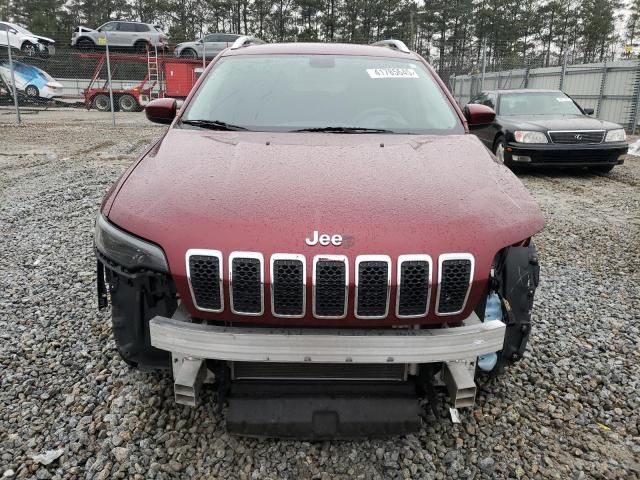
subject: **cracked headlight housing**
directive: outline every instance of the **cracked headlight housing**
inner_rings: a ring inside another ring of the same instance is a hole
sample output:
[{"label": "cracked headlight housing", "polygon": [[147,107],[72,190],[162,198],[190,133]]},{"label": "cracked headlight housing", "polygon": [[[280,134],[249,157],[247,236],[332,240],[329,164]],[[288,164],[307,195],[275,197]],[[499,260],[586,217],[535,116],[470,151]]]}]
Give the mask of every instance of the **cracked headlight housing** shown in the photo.
[{"label": "cracked headlight housing", "polygon": [[544,132],[534,131],[515,131],[514,134],[515,141],[519,143],[534,143],[543,144],[548,143],[547,137]]},{"label": "cracked headlight housing", "polygon": [[106,257],[119,265],[130,270],[147,269],[169,273],[168,265],[163,250],[158,246],[134,236],[116,227],[112,224],[101,214],[99,214],[95,224],[94,240],[96,249]]},{"label": "cracked headlight housing", "polygon": [[613,130],[609,130],[606,135],[605,142],[622,142],[626,141],[626,134],[624,129],[617,129]]}]

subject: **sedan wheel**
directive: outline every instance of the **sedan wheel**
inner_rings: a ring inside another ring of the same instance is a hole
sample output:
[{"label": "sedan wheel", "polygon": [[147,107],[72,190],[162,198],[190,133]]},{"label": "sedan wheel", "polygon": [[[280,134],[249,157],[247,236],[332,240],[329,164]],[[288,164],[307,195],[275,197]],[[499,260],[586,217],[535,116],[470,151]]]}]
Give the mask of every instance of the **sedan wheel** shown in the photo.
[{"label": "sedan wheel", "polygon": [[504,164],[505,159],[504,157],[504,153],[505,149],[504,148],[504,143],[502,139],[500,139],[496,145],[495,154],[498,160]]},{"label": "sedan wheel", "polygon": [[36,55],[36,50],[35,45],[32,44],[28,42],[26,42],[22,45],[21,49],[25,56],[32,57]]},{"label": "sedan wheel", "polygon": [[199,57],[198,56],[195,50],[188,48],[190,49],[186,49],[182,52],[181,53],[180,57],[185,58],[191,59],[195,59]]},{"label": "sedan wheel", "polygon": [[28,85],[25,89],[25,93],[28,97],[33,98],[38,98],[39,96],[39,92],[38,88],[33,85]]}]

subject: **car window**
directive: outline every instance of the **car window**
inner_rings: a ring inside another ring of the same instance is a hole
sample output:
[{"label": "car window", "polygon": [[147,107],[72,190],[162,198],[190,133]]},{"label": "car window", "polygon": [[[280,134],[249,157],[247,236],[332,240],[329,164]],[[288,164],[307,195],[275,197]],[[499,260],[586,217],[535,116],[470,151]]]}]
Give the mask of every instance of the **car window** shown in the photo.
[{"label": "car window", "polygon": [[239,35],[229,34],[224,34],[220,36],[222,37],[221,41],[232,43],[236,41],[239,37]]},{"label": "car window", "polygon": [[[7,27],[6,25],[0,23],[0,31],[4,31],[6,32],[8,28]],[[1,38],[0,40],[2,40]]]},{"label": "car window", "polygon": [[117,29],[117,22],[109,22],[99,27],[98,31],[116,31]]},{"label": "car window", "polygon": [[499,113],[504,116],[523,115],[582,115],[582,113],[573,101],[573,100],[563,93],[559,91],[557,92],[529,92],[523,93],[501,94],[499,104]]},{"label": "car window", "polygon": [[407,133],[424,133],[449,131],[463,133],[462,126],[451,104],[435,80],[422,64],[414,60],[377,57],[330,55],[288,55],[270,56],[252,55],[223,58],[207,76],[186,111],[183,120],[216,120],[242,126],[251,130],[272,131],[289,131],[308,128],[343,127],[375,128]]},{"label": "car window", "polygon": [[137,32],[148,32],[149,30],[149,29],[148,25],[144,24],[134,24],[136,33]]},{"label": "car window", "polygon": [[136,26],[138,25],[131,23],[123,22],[119,22],[119,31],[126,32],[133,32],[137,31]]},{"label": "car window", "polygon": [[476,104],[482,104],[486,96],[484,95],[486,94],[480,94],[470,101],[469,103]]},{"label": "car window", "polygon": [[496,95],[494,94],[487,94],[485,98],[483,99],[482,104],[487,106],[493,109],[495,109],[496,99]]},{"label": "car window", "polygon": [[205,37],[205,41],[208,42],[220,42],[224,41],[222,39],[223,36],[220,34],[210,34]]}]

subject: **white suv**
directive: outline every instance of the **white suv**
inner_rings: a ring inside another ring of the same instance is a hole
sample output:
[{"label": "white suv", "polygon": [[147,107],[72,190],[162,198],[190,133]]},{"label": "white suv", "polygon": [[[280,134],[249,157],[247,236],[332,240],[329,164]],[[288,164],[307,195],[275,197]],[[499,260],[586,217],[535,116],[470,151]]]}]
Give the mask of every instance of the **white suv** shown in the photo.
[{"label": "white suv", "polygon": [[32,57],[38,55],[45,58],[55,53],[54,40],[49,38],[36,35],[18,25],[7,22],[0,21],[0,46],[7,46],[7,36],[9,45],[13,48],[20,50],[27,56]]},{"label": "white suv", "polygon": [[152,46],[161,49],[166,49],[168,37],[158,27],[151,24],[137,22],[117,21],[109,21],[94,30],[86,27],[76,27],[72,35],[71,46],[85,50],[92,50],[98,47],[104,47],[108,39],[109,47],[128,48],[133,48],[141,53],[146,52],[147,48]]}]

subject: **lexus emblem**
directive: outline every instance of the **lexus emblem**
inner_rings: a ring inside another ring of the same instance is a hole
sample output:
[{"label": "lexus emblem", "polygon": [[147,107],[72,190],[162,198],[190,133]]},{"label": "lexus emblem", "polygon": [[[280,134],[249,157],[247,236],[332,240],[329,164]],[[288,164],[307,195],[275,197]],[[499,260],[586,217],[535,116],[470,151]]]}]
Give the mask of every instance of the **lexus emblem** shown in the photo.
[{"label": "lexus emblem", "polygon": [[327,246],[331,244],[335,246],[339,246],[342,245],[343,239],[342,235],[338,234],[328,235],[330,234],[321,234],[315,229],[311,238],[306,238],[305,243],[309,246],[314,246],[318,244],[323,246]]},{"label": "lexus emblem", "polygon": [[577,134],[573,137],[577,140],[581,140],[582,139],[582,135],[581,134]]}]

